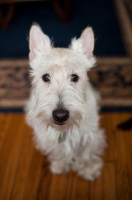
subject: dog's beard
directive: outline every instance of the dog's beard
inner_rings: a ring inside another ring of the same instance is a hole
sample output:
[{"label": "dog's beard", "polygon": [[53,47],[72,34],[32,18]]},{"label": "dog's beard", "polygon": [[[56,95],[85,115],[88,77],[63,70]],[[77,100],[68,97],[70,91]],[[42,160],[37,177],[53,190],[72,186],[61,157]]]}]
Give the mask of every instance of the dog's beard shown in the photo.
[{"label": "dog's beard", "polygon": [[60,124],[60,125],[55,122],[52,117],[48,118],[48,116],[46,119],[46,114],[43,112],[42,112],[38,114],[37,118],[41,119],[39,121],[39,123],[44,124],[45,124],[46,128],[50,127],[49,126],[56,130],[61,131],[68,130],[73,128],[73,126],[79,127],[79,124],[82,119],[82,117],[80,113],[76,112],[74,114],[72,113],[67,121],[66,121],[62,124]]}]

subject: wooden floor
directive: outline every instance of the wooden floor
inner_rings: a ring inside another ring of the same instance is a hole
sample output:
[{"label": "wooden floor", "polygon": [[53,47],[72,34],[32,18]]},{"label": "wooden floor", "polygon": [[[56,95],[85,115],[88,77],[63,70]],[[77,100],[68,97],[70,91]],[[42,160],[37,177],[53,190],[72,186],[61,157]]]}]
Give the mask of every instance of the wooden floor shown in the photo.
[{"label": "wooden floor", "polygon": [[123,131],[116,128],[118,124],[132,117],[132,113],[101,113],[101,126],[105,129],[109,146],[105,154],[105,164],[101,176],[96,180],[94,182],[86,181],[79,177],[73,171],[65,175],[52,175],[48,168],[48,163],[45,157],[40,154],[34,147],[32,141],[32,131],[25,123],[23,114],[0,114],[0,200],[74,200],[132,200],[132,131]]}]

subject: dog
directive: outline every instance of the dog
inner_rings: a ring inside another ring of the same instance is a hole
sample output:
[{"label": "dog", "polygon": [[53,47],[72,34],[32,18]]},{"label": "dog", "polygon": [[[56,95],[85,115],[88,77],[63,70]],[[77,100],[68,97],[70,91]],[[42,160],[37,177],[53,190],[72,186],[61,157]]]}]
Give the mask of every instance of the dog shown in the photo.
[{"label": "dog", "polygon": [[30,69],[30,74],[32,81],[32,88],[30,97],[26,104],[26,123],[34,129],[34,139],[36,144],[36,148],[40,150],[43,154],[47,155],[50,162],[50,169],[52,173],[59,174],[68,172],[71,169],[77,172],[77,174],[87,180],[95,180],[101,173],[101,169],[103,165],[102,154],[106,145],[106,141],[104,131],[99,128],[98,101],[98,94],[92,87],[89,81],[87,73],[91,68],[95,66],[96,59],[93,55],[94,43],[94,35],[91,27],[86,28],[78,39],[73,38],[69,47],[70,48],[55,48],[50,39],[37,24],[33,24],[30,30],[29,37],[29,47],[30,51],[29,55]]}]

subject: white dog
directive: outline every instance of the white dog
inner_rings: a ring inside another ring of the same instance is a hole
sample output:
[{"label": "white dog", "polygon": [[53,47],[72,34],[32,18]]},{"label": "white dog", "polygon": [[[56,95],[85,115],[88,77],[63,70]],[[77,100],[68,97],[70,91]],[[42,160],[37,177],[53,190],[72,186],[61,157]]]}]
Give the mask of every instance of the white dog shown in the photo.
[{"label": "white dog", "polygon": [[99,176],[102,168],[103,162],[100,156],[105,148],[105,138],[103,132],[98,125],[99,118],[97,110],[98,110],[97,101],[97,93],[92,88],[88,80],[87,73],[90,68],[94,66],[95,62],[95,58],[93,57],[94,39],[92,28],[86,28],[79,39],[73,39],[69,48],[54,48],[48,36],[44,34],[38,25],[33,25],[30,31],[29,44],[30,52],[29,56],[31,69],[30,74],[32,78],[32,89],[31,96],[26,105],[26,113],[27,111],[26,119],[27,123],[34,129],[35,140],[37,148],[47,155],[50,162],[50,168],[52,172],[58,174],[68,172],[70,168],[76,171],[79,175],[88,180],[93,180]]}]

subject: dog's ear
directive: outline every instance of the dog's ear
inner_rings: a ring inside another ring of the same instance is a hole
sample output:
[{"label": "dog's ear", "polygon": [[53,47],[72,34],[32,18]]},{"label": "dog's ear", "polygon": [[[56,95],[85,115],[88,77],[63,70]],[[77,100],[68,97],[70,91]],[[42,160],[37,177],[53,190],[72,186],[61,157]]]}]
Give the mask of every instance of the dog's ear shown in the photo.
[{"label": "dog's ear", "polygon": [[85,29],[82,33],[80,39],[82,41],[82,45],[83,51],[88,57],[91,57],[93,53],[94,45],[94,36],[93,31],[91,27],[89,27]]},{"label": "dog's ear", "polygon": [[30,30],[29,39],[29,47],[30,51],[29,55],[29,59],[32,60],[38,55],[42,54],[43,52],[48,50],[49,48],[50,50],[51,44],[49,37],[42,32],[41,28],[37,25],[33,25]]},{"label": "dog's ear", "polygon": [[91,27],[87,27],[82,33],[79,39],[75,40],[77,39],[73,39],[72,42],[72,46],[71,44],[72,49],[82,50],[85,55],[89,58],[91,58],[93,56],[94,42],[94,36],[93,31]]}]

